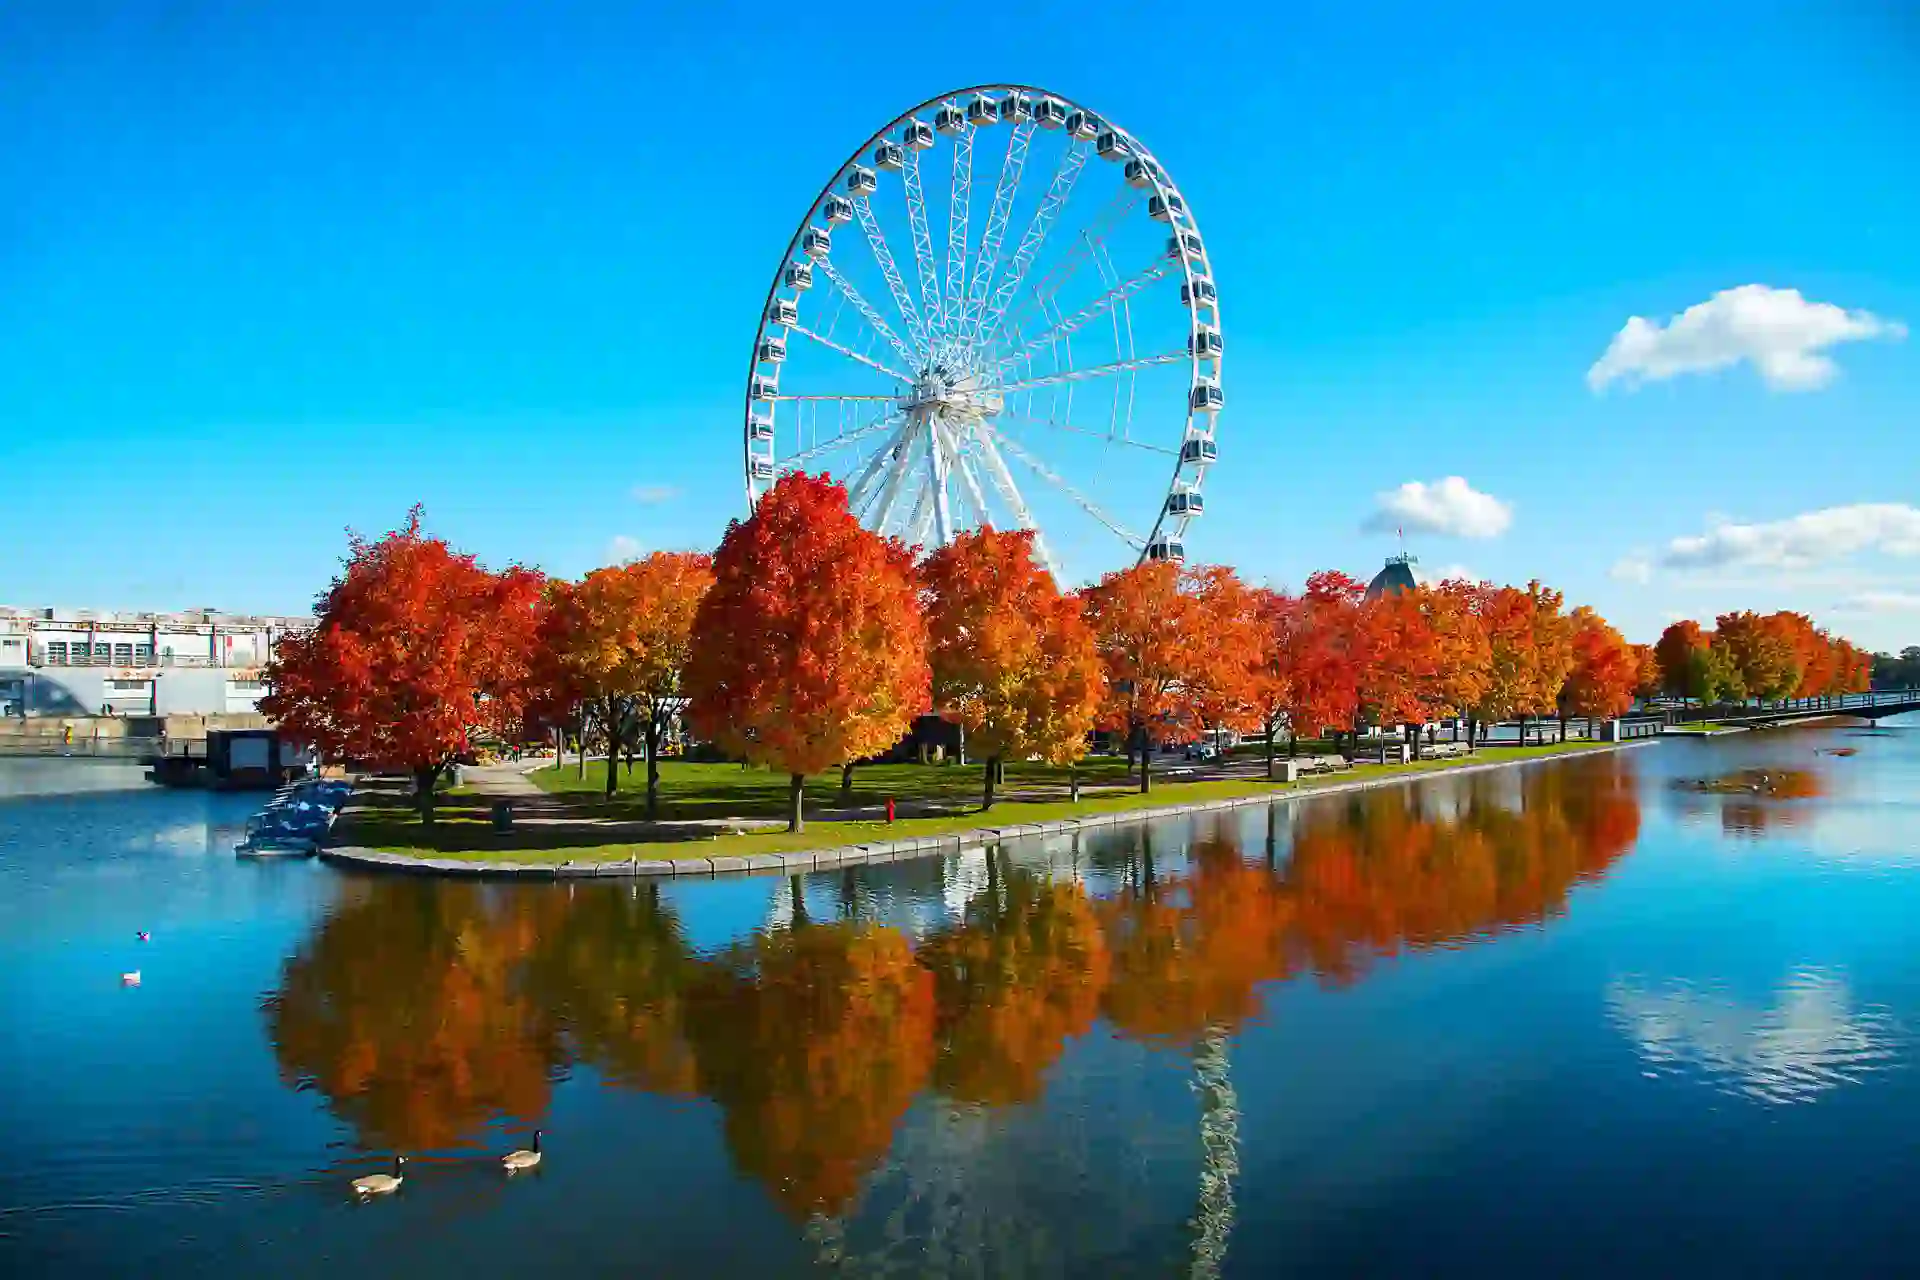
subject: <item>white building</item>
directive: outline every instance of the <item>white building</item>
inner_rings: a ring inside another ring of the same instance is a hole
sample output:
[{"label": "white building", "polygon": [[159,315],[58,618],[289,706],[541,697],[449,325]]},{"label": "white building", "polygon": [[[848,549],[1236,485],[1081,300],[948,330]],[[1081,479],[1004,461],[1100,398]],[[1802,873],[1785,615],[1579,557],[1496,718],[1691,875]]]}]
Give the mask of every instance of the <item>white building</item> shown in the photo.
[{"label": "white building", "polygon": [[223,614],[208,610],[169,614],[0,607],[0,717],[203,715],[253,711],[264,691],[262,672],[280,635],[311,627],[313,619]]}]

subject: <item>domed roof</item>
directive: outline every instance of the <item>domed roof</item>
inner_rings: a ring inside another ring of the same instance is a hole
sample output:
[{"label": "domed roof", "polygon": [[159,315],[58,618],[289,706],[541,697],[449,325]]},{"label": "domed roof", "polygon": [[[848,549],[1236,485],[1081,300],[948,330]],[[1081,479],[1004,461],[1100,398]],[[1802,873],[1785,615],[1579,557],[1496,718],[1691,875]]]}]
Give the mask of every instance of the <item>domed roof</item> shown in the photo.
[{"label": "domed roof", "polygon": [[1381,571],[1375,576],[1366,589],[1365,599],[1372,600],[1389,593],[1398,594],[1412,589],[1417,584],[1409,566],[1416,562],[1414,557],[1403,554],[1389,557]]}]

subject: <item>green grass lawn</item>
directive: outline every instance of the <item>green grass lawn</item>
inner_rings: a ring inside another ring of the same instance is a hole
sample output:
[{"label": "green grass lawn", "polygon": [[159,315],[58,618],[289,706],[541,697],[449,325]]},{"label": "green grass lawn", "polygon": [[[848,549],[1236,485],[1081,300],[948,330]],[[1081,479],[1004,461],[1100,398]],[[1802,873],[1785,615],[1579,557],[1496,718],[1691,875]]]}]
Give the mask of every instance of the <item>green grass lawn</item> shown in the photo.
[{"label": "green grass lawn", "polygon": [[[1270,793],[1307,792],[1348,781],[1574,753],[1601,745],[1581,741],[1537,747],[1489,747],[1467,757],[1394,765],[1363,765],[1289,786],[1258,779],[1156,781],[1150,794],[1128,792],[1040,802],[1002,801],[983,814],[967,778],[977,783],[979,769],[953,766],[882,765],[855,771],[874,775],[873,787],[893,787],[892,795],[952,800],[956,811],[895,821],[810,817],[805,832],[766,831],[633,842],[616,827],[519,825],[507,833],[492,830],[484,802],[449,798],[431,829],[396,795],[391,804],[344,818],[334,842],[423,857],[540,863],[776,853],[1058,820],[1074,817]],[[680,803],[699,808],[701,817],[749,817],[746,807],[769,806],[766,813],[784,814],[785,780],[766,771],[666,761],[662,771],[663,796],[674,786]],[[534,775],[557,799],[575,800],[565,781],[581,785],[572,765]],[[613,817],[598,799],[581,796],[564,811],[587,819]],[[1016,788],[1020,773],[1050,773],[1035,766],[1008,767],[1008,787]],[[823,803],[837,796],[837,779],[807,794]],[[1115,760],[1108,777],[1117,781],[1125,762]],[[720,798],[730,793],[741,803],[724,806]]]},{"label": "green grass lawn", "polygon": [[[661,765],[661,819],[785,818],[788,801],[788,778],[771,770],[665,759]],[[937,765],[903,764],[858,765],[853,772],[852,807],[881,806],[891,797],[899,803],[961,805],[977,802],[982,792],[984,765]],[[595,816],[635,820],[645,817],[645,763],[617,769],[618,790],[610,800],[605,797],[607,763],[591,759],[583,769],[571,762],[536,771],[529,777],[544,792],[588,807]],[[999,794],[1035,787],[1066,789],[1069,771],[1037,764],[1008,762]],[[1094,757],[1082,762],[1079,773],[1083,787],[1123,785],[1129,781],[1124,757]],[[808,812],[842,807],[838,771],[808,778],[804,803]],[[1156,759],[1156,770],[1167,766]]]}]

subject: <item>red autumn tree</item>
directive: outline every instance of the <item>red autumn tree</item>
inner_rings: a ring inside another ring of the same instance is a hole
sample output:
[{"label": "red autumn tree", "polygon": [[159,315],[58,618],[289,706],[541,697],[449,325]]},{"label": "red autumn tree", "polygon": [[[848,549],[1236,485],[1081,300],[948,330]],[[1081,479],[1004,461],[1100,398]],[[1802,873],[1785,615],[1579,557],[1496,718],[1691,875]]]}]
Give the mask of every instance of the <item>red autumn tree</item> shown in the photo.
[{"label": "red autumn tree", "polygon": [[892,747],[930,702],[926,634],[909,550],[864,528],[848,510],[846,488],[826,477],[790,472],[762,497],[749,519],[731,523],[713,560],[714,583],[697,610],[684,687],[694,728],[755,764],[778,768],[790,776],[789,830],[801,831],[804,777]]},{"label": "red autumn tree", "polygon": [[1259,649],[1254,674],[1254,699],[1264,740],[1268,776],[1273,777],[1276,735],[1283,724],[1297,730],[1288,717],[1300,668],[1299,657],[1306,644],[1309,613],[1304,600],[1267,587],[1255,591]]},{"label": "red autumn tree", "polygon": [[353,534],[343,570],[317,603],[315,627],[282,638],[266,674],[271,691],[259,708],[293,738],[311,742],[328,754],[408,770],[415,782],[423,821],[432,822],[434,790],[444,769],[469,747],[470,727],[508,734],[515,729],[529,690],[542,591],[540,575],[516,566],[495,574],[421,530],[421,508],[413,508],[406,526],[372,542]]},{"label": "red autumn tree", "polygon": [[1624,713],[1631,705],[1640,674],[1637,656],[1621,635],[1592,609],[1582,605],[1571,614],[1573,663],[1564,683],[1559,700],[1563,739],[1568,715],[1609,719]]},{"label": "red autumn tree", "polygon": [[1358,626],[1365,587],[1354,578],[1338,571],[1321,571],[1310,576],[1299,602],[1299,619],[1291,629],[1287,654],[1289,697],[1286,713],[1291,739],[1301,731],[1314,736],[1327,726],[1351,728],[1357,716],[1359,677],[1365,650]]},{"label": "red autumn tree", "polygon": [[1664,690],[1669,696],[1684,699],[1699,696],[1693,686],[1691,675],[1696,665],[1695,652],[1708,648],[1711,637],[1704,632],[1697,621],[1682,619],[1672,623],[1664,629],[1654,648]]},{"label": "red autumn tree", "polygon": [[1007,756],[1068,755],[1067,764],[1082,752],[1100,692],[1091,638],[1073,601],[1063,599],[1049,572],[1034,557],[1032,531],[1001,532],[985,528],[964,534],[930,554],[921,565],[934,706],[939,713],[963,726],[969,745],[984,762],[983,809],[991,809],[1001,768]]},{"label": "red autumn tree", "polygon": [[1150,791],[1150,726],[1177,733],[1187,728],[1186,709],[1178,695],[1180,682],[1189,674],[1195,655],[1191,639],[1195,626],[1192,596],[1182,590],[1180,566],[1168,561],[1147,561],[1107,575],[1083,592],[1084,610],[1105,670],[1107,699],[1103,709],[1105,723],[1126,732],[1130,751],[1140,751],[1140,791]]},{"label": "red autumn tree", "polygon": [[1530,608],[1532,671],[1525,704],[1521,708],[1523,741],[1525,734],[1525,720],[1528,715],[1548,716],[1556,713],[1560,691],[1573,664],[1573,621],[1563,612],[1564,594],[1535,580],[1529,582],[1526,593]]}]

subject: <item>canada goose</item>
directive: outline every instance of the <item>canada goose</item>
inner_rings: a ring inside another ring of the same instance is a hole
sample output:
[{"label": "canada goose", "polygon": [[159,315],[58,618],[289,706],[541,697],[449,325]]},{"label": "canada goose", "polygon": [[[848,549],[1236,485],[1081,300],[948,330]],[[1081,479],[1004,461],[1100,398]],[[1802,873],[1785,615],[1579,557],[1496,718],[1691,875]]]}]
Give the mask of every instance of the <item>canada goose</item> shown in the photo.
[{"label": "canada goose", "polygon": [[503,1156],[502,1163],[506,1171],[510,1173],[533,1168],[539,1165],[542,1159],[541,1144],[541,1131],[537,1129],[533,1132],[531,1149],[520,1149]]},{"label": "canada goose", "polygon": [[404,1179],[403,1168],[406,1162],[405,1156],[395,1156],[392,1174],[372,1174],[354,1180],[351,1185],[355,1193],[362,1197],[392,1193],[400,1187]]},{"label": "canada goose", "polygon": [[141,982],[141,975],[140,971],[136,970],[121,974],[121,982],[123,986],[139,986]]},{"label": "canada goose", "polygon": [[137,940],[141,942],[146,942],[150,940],[150,932],[142,930],[137,932]]}]

